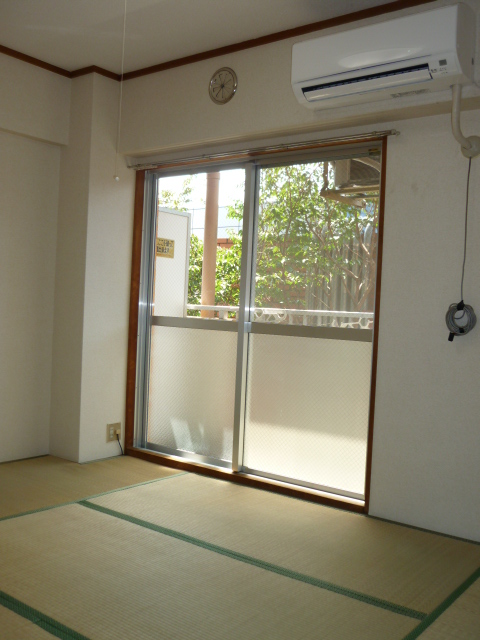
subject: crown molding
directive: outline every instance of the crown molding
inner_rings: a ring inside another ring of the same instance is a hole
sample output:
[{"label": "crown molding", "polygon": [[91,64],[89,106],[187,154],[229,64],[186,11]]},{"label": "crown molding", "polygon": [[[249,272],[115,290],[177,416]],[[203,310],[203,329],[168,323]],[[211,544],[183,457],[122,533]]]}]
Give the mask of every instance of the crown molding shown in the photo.
[{"label": "crown molding", "polygon": [[[394,12],[435,2],[435,0],[395,0],[386,4],[354,12],[333,18],[274,33],[261,37],[187,56],[133,71],[123,74],[123,80],[128,80],[156,73],[201,61],[281,41],[293,37],[297,37],[362,20],[384,15]],[[122,79],[121,75],[94,65],[72,71],[66,70],[10,48],[0,45],[0,53],[7,55],[44,69],[71,79],[92,73],[96,73],[117,81]]]},{"label": "crown molding", "polygon": [[266,45],[294,37],[298,37],[330,28],[344,25],[354,22],[387,14],[433,2],[436,0],[395,0],[387,4],[354,12],[333,18],[274,33],[269,35],[218,48],[151,66],[124,74],[124,80],[128,80],[209,59],[220,56],[234,53],[248,49]]},{"label": "crown molding", "polygon": [[0,53],[20,60],[49,71],[69,78],[71,77],[71,73],[64,69],[48,63],[28,55],[22,53],[13,49],[0,45]]},{"label": "crown molding", "polygon": [[70,77],[74,78],[92,73],[96,73],[117,81],[121,81],[121,75],[107,70],[97,66],[93,65],[88,67],[83,68],[70,72]]}]

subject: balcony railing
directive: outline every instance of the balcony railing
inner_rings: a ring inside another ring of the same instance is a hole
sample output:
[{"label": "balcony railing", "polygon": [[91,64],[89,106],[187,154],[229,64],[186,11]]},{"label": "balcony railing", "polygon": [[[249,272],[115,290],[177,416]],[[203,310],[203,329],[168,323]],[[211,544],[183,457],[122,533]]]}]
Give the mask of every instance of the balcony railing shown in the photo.
[{"label": "balcony railing", "polygon": [[[354,311],[294,309],[264,308],[254,308],[252,320],[256,322],[266,322],[280,324],[333,327],[340,328],[373,329],[373,312],[362,312]],[[204,305],[187,304],[187,311],[213,311],[220,320],[238,320],[238,306]]]}]

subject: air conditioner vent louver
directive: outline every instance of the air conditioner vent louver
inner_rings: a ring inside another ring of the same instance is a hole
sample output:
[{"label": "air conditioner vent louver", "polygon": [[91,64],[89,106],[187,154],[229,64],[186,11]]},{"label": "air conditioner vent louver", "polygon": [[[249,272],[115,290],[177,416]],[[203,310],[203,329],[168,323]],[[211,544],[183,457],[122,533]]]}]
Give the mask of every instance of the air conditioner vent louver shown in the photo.
[{"label": "air conditioner vent louver", "polygon": [[426,71],[431,79],[431,75],[428,71],[428,64],[422,64],[405,68],[384,72],[379,72],[371,74],[367,74],[357,77],[314,85],[310,87],[306,87],[302,89],[304,94],[315,91],[337,87],[341,87],[357,83],[364,83],[365,81],[381,79],[408,74],[417,71]]},{"label": "air conditioner vent louver", "polygon": [[378,186],[379,182],[379,167],[375,168],[366,164],[361,161],[352,159],[346,160],[338,160],[334,162],[334,185],[336,189],[355,186]]},{"label": "air conditioner vent louver", "polygon": [[378,185],[379,181],[379,171],[370,166],[364,164],[358,161],[352,160],[350,174],[350,180],[352,184],[357,185]]}]

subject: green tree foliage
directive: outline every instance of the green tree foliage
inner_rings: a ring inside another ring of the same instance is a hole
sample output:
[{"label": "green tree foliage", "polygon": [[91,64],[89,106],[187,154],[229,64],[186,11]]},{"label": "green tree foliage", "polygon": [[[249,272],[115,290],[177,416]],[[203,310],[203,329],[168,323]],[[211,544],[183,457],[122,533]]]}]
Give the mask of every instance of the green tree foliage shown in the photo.
[{"label": "green tree foliage", "polygon": [[[342,202],[332,198],[331,190],[334,170],[331,165],[320,163],[309,164],[269,168],[261,170],[255,292],[255,305],[259,307],[369,311],[373,310],[378,216],[378,198]],[[243,218],[243,204],[238,203],[229,210],[229,217],[239,220]],[[239,259],[241,238],[232,236],[233,246]]]},{"label": "green tree foliage", "polygon": [[[202,271],[203,257],[203,243],[197,235],[193,234],[192,233],[190,241],[189,275],[188,286],[188,304],[201,304]],[[200,312],[195,312],[194,315],[199,315]]]},{"label": "green tree foliage", "polygon": [[[321,309],[364,310],[373,293],[376,252],[376,234],[372,232],[378,225],[376,201],[372,200],[363,206],[338,201],[325,193],[333,179],[332,167],[321,162],[261,170],[258,243],[257,248],[256,306],[273,307]],[[342,303],[339,298],[341,288],[345,293]]]},{"label": "green tree foliage", "polygon": [[192,179],[190,175],[185,179],[182,185],[182,189],[179,194],[169,190],[161,190],[158,197],[159,206],[172,209],[179,211],[188,211],[189,209],[188,205],[191,203],[191,198],[192,188],[191,183]]},{"label": "green tree foliage", "polygon": [[241,250],[241,234],[229,234],[233,244],[230,248],[217,247],[216,273],[215,298],[216,304],[230,306],[239,306],[240,278]]},{"label": "green tree foliage", "polygon": [[[331,164],[311,163],[261,169],[255,292],[255,306],[260,307],[372,311],[375,276],[378,217],[378,200],[374,197],[364,200],[352,200],[332,193],[333,169]],[[217,248],[216,291],[216,305],[237,306],[239,301],[241,250],[242,232],[229,232],[230,248]],[[203,251],[203,242],[192,233],[190,252],[189,304],[200,304]],[[181,193],[177,196],[164,190],[159,198],[162,206],[185,210],[190,198],[191,189],[188,178]],[[229,208],[228,217],[241,222],[243,215],[243,203],[239,202]]]}]

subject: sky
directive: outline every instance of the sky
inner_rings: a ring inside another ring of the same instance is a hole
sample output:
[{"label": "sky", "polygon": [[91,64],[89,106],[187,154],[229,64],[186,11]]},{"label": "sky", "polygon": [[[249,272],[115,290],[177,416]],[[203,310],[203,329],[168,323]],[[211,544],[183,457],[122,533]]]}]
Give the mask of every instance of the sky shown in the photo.
[{"label": "sky", "polygon": [[[239,200],[243,202],[244,198],[244,188],[245,172],[242,168],[220,171],[219,200],[218,238],[228,238],[228,229],[236,230],[239,222],[227,219],[227,207]],[[193,212],[192,221],[192,232],[203,240],[205,198],[206,194],[206,173],[193,174],[190,185],[192,188],[191,201],[188,205]],[[174,176],[159,179],[159,191],[167,190],[177,194],[181,193],[185,179],[190,176]]]}]

